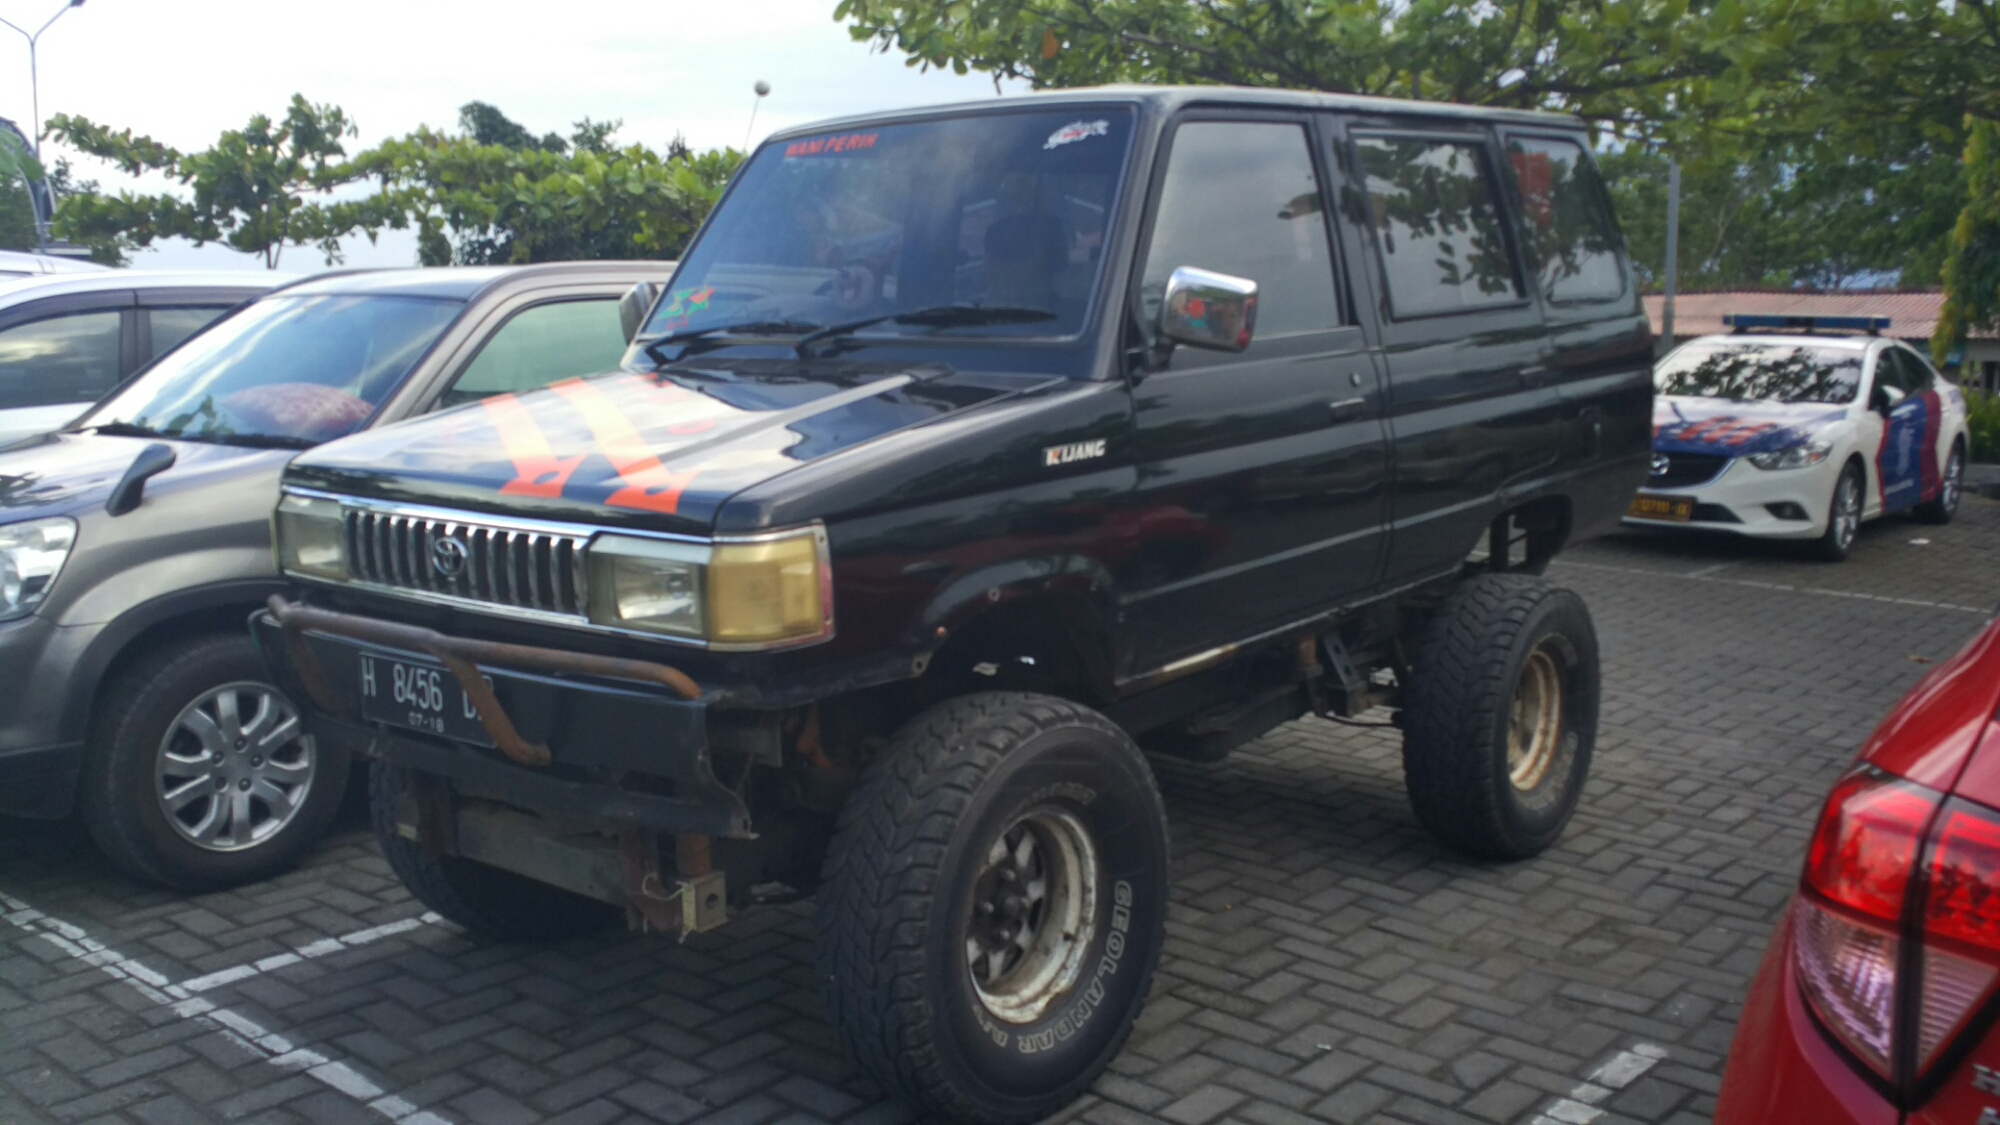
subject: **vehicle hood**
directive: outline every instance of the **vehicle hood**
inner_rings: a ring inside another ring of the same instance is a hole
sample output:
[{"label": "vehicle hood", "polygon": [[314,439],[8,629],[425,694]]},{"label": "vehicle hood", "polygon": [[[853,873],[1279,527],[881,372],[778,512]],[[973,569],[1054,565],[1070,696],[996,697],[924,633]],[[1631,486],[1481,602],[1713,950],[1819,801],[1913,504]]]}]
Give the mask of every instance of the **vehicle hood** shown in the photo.
[{"label": "vehicle hood", "polygon": [[707,529],[724,502],[743,489],[798,466],[1050,381],[1049,376],[973,375],[941,367],[848,362],[739,359],[683,363],[652,373],[620,372],[519,394],[500,394],[457,409],[333,442],[301,456],[287,472],[286,483],[344,494],[543,518],[688,531]]},{"label": "vehicle hood", "polygon": [[1823,403],[1794,404],[1667,395],[1658,395],[1653,406],[1654,450],[1666,453],[1697,453],[1736,457],[1780,450],[1803,444],[1820,431],[1847,418],[1846,406]]},{"label": "vehicle hood", "polygon": [[149,498],[207,486],[218,479],[266,469],[274,472],[294,451],[76,432],[49,434],[0,449],[0,522],[10,523],[43,516],[71,515],[100,506],[142,450],[156,442],[175,449],[176,464],[147,481],[146,494]]}]

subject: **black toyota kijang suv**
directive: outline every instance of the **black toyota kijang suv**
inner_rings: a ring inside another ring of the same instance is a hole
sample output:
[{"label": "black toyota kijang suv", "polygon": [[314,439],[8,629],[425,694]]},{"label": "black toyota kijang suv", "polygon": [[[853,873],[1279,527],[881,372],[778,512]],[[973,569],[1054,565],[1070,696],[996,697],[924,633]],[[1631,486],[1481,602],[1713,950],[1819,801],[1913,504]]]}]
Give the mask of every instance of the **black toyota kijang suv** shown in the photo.
[{"label": "black toyota kijang suv", "polygon": [[1017,1123],[1048,1113],[1081,1092],[1126,1040],[1160,954],[1169,890],[1165,814],[1143,751],[1210,760],[1292,718],[1394,708],[1414,813],[1438,837],[1476,857],[1531,857],[1559,837],[1585,783],[1600,699],[1597,643],[1583,602],[1537,577],[1560,547],[1615,525],[1649,467],[1650,335],[1582,125],[1566,117],[1264,90],[1093,89],[846,120],[778,135],[750,157],[660,297],[621,369],[323,445],[291,462],[275,521],[280,562],[297,591],[252,619],[259,644],[318,732],[371,756],[374,825],[389,863],[423,903],[474,930],[538,939],[614,922],[685,935],[754,903],[816,892],[821,977],[832,1021],[866,1068],[925,1109],[966,1120]]}]

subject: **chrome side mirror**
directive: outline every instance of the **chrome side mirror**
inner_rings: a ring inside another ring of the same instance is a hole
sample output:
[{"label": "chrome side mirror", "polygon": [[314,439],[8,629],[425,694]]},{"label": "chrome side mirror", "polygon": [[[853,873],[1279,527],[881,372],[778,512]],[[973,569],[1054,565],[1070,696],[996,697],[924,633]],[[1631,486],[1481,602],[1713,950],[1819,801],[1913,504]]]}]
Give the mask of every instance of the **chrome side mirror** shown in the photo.
[{"label": "chrome side mirror", "polygon": [[1235,352],[1246,350],[1252,340],[1258,297],[1258,282],[1184,265],[1173,270],[1168,279],[1162,303],[1160,332],[1168,339],[1198,347]]},{"label": "chrome side mirror", "polygon": [[629,346],[643,326],[647,315],[660,293],[662,286],[655,281],[642,281],[637,283],[621,297],[618,303],[618,312],[625,339]]}]

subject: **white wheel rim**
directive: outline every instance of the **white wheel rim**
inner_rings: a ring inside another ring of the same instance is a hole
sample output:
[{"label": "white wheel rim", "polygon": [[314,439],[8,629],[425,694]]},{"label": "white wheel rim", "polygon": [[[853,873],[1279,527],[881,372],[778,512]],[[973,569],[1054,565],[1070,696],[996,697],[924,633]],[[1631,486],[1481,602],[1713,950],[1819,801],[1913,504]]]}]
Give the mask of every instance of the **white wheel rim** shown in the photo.
[{"label": "white wheel rim", "polygon": [[1509,712],[1507,758],[1510,783],[1522,792],[1531,791],[1542,783],[1556,759],[1562,736],[1563,684],[1559,663],[1544,645],[1531,652],[1524,665]]},{"label": "white wheel rim", "polygon": [[1850,546],[1858,530],[1859,516],[1859,490],[1853,475],[1844,475],[1838,485],[1830,517],[1833,522],[1836,543],[1842,550]]},{"label": "white wheel rim", "polygon": [[1073,989],[1081,975],[1083,957],[1093,938],[1098,896],[1098,863],[1089,833],[1075,816],[1063,809],[1044,806],[1017,819],[989,845],[974,884],[963,941],[971,984],[983,1007],[993,1017],[1016,1025],[1033,1022]]}]

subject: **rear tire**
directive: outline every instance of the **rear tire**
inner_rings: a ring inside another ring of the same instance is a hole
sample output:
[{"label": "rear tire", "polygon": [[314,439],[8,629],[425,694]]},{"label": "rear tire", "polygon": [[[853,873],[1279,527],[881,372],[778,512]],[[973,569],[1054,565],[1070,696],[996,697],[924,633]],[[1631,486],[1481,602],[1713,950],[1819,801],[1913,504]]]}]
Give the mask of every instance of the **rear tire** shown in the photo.
[{"label": "rear tire", "polygon": [[1474,857],[1517,860],[1538,854],[1559,839],[1581,796],[1594,746],[1600,691],[1597,639],[1586,607],[1578,596],[1531,576],[1485,573],[1465,581],[1430,619],[1405,697],[1403,759],[1408,796],[1419,821],[1439,840]]},{"label": "rear tire", "polygon": [[1965,462],[1965,448],[1962,440],[1954,442],[1941,475],[1939,494],[1932,500],[1919,505],[1913,513],[1920,522],[1936,525],[1948,524],[1954,516],[1962,493]]},{"label": "rear tire", "polygon": [[867,772],[842,813],[816,904],[819,970],[831,1021],[867,1071],[925,1110],[955,1120],[1004,1125],[1038,1120],[1076,1098],[1119,1052],[1145,1002],[1165,934],[1168,846],[1163,806],[1146,761],[1125,733],[1098,713],[1060,698],[1018,693],[981,693],[944,702],[911,721]]},{"label": "rear tire", "polygon": [[1820,560],[1830,562],[1844,562],[1849,556],[1858,533],[1863,507],[1863,476],[1858,466],[1851,463],[1844,467],[1829,500],[1827,527],[1821,538],[1811,543],[1811,553]]},{"label": "rear tire", "polygon": [[265,879],[293,866],[320,838],[341,804],[350,767],[349,755],[339,747],[318,745],[302,728],[297,708],[274,686],[247,633],[188,636],[143,653],[100,688],[87,742],[79,795],[82,819],[99,848],[114,866],[130,877],[187,891],[214,890]]},{"label": "rear tire", "polygon": [[598,932],[621,920],[621,913],[612,907],[499,868],[458,857],[435,855],[397,831],[397,802],[409,784],[409,772],[402,767],[379,761],[372,763],[369,779],[371,823],[385,859],[411,893],[437,914],[469,930],[495,938],[530,941],[553,941]]}]

